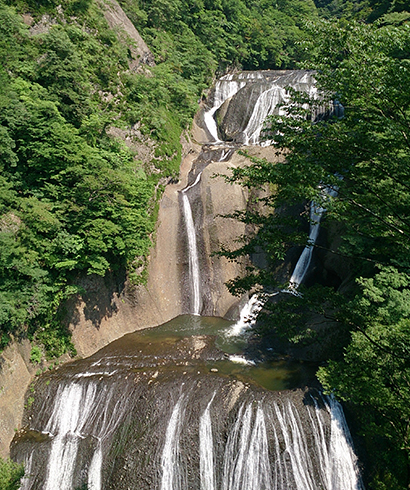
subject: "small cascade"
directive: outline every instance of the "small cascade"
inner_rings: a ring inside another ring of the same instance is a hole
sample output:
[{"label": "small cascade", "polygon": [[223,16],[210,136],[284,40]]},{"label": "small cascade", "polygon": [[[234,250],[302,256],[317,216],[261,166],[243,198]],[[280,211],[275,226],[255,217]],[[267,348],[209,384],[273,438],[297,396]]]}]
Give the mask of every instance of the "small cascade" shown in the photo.
[{"label": "small cascade", "polygon": [[319,225],[324,209],[321,207],[311,203],[310,208],[310,229],[308,241],[308,245],[305,246],[297,262],[289,282],[290,282],[290,290],[296,290],[304,279],[310,265],[313,252],[313,248],[318,236],[320,227]]},{"label": "small cascade", "polygon": [[263,307],[265,300],[264,296],[255,294],[250,297],[250,298],[245,304],[240,312],[240,317],[236,323],[230,327],[226,333],[226,337],[236,337],[244,335],[248,331],[252,328],[256,322],[259,313]]},{"label": "small cascade", "polygon": [[200,172],[193,184],[188,186],[181,192],[183,205],[183,211],[186,227],[188,242],[189,268],[189,275],[191,284],[192,300],[191,309],[192,307],[192,314],[199,315],[201,310],[201,286],[200,273],[195,226],[191,208],[187,192],[192,188],[197,185],[200,180],[202,172]]},{"label": "small cascade", "polygon": [[[318,237],[320,226],[320,222],[324,212],[327,210],[313,202],[310,205],[310,229],[308,241],[308,245],[306,245],[295,267],[289,282],[290,282],[289,292],[296,291],[299,286],[305,277],[310,265],[314,246]],[[336,197],[337,193],[337,190],[328,188],[323,188],[321,191],[324,197]]]},{"label": "small cascade", "polygon": [[92,458],[89,469],[88,474],[88,481],[87,490],[100,490],[102,487],[101,474],[103,458],[102,449],[102,445],[100,441],[98,441],[97,447]]},{"label": "small cascade", "polygon": [[295,490],[312,490],[317,487],[314,485],[314,480],[312,477],[312,464],[306,439],[301,431],[301,425],[299,417],[294,411],[292,406],[289,402],[281,411],[278,405],[274,406],[275,411],[285,443],[286,451],[289,457],[290,462],[291,472],[288,477],[292,476],[294,486]]},{"label": "small cascade", "polygon": [[174,408],[169,422],[167,428],[165,436],[165,442],[162,454],[161,463],[162,475],[161,486],[161,490],[183,490],[179,465],[179,439],[183,415],[183,403],[184,397],[181,396]]}]

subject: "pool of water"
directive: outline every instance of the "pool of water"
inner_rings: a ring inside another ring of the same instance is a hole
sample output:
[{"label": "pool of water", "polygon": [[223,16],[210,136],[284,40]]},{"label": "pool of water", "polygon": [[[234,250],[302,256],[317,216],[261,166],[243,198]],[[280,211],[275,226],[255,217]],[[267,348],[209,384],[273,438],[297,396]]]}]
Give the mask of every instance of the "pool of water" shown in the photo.
[{"label": "pool of water", "polygon": [[164,352],[172,351],[174,345],[177,350],[178,343],[181,339],[194,336],[210,336],[214,338],[216,347],[226,354],[221,359],[191,362],[176,364],[172,367],[168,366],[167,370],[172,369],[213,373],[220,376],[232,376],[244,382],[255,383],[264,388],[271,390],[278,390],[293,389],[311,384],[315,377],[316,365],[286,360],[263,362],[257,362],[244,356],[243,352],[250,332],[245,332],[240,335],[232,335],[235,323],[218,317],[204,317],[189,315],[185,315],[176,318],[160,326],[140,331],[126,335],[103,349],[107,353],[115,351],[124,353],[139,352],[142,356],[161,357]]}]

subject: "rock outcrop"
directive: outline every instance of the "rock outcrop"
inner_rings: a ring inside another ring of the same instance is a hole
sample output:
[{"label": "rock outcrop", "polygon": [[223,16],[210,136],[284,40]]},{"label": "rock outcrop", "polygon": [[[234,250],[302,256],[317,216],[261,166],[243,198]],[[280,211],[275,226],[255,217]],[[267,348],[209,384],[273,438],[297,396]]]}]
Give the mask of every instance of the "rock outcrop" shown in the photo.
[{"label": "rock outcrop", "polygon": [[14,342],[3,351],[0,358],[0,457],[7,457],[10,443],[14,435],[14,430],[20,428],[21,420],[24,408],[24,397],[34,374],[35,369],[32,363],[30,363],[30,354],[31,348],[29,340],[19,342]]},{"label": "rock outcrop", "polygon": [[118,35],[126,35],[132,42],[130,46],[130,52],[132,57],[129,63],[129,67],[131,71],[135,71],[142,65],[154,66],[155,64],[154,56],[132,23],[116,0],[106,0],[101,3],[104,12],[104,16],[108,23],[110,28],[116,31]]}]

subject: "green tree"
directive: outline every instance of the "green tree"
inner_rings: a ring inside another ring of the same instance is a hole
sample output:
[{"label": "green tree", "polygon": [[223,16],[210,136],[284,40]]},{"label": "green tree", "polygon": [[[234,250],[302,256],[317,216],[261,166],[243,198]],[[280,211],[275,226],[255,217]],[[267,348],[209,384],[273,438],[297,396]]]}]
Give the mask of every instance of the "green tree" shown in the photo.
[{"label": "green tree", "polygon": [[21,479],[24,475],[24,467],[10,460],[4,460],[0,458],[0,488],[3,490],[18,490],[20,487],[20,483]]},{"label": "green tree", "polygon": [[[65,351],[75,352],[63,321],[65,300],[81,291],[76,285],[80,274],[98,274],[103,276],[129,269],[134,280],[142,280],[134,273],[136,257],[142,263],[151,245],[150,235],[153,229],[154,188],[163,174],[175,172],[166,168],[156,176],[147,174],[125,145],[109,137],[105,131],[108,121],[118,119],[123,106],[118,102],[110,105],[100,98],[99,89],[116,91],[122,83],[122,71],[127,65],[126,47],[106,25],[102,13],[93,2],[69,2],[63,4],[70,16],[75,6],[78,17],[88,9],[94,9],[94,16],[81,18],[88,26],[88,30],[77,23],[80,18],[51,27],[48,33],[30,37],[20,16],[0,1],[0,16],[3,20],[0,55],[4,63],[0,71],[0,190],[0,348],[4,347],[13,335],[27,335],[44,344],[47,357],[60,355]],[[177,116],[177,135],[172,136],[178,143],[182,125]],[[174,151],[176,155],[179,147],[175,144]],[[159,140],[166,138],[161,134]]]},{"label": "green tree", "polygon": [[[266,205],[263,213],[245,213],[240,219],[259,225],[259,231],[238,250],[225,253],[232,258],[262,247],[270,257],[272,270],[253,270],[248,278],[229,285],[239,291],[254,285],[273,286],[273,270],[277,260],[283,259],[291,246],[307,244],[307,237],[300,229],[300,221],[284,211],[294,204],[314,202],[327,209],[324,224],[341,234],[341,245],[327,252],[344,257],[351,265],[353,276],[349,290],[343,292],[319,287],[301,290],[302,296],[286,295],[284,301],[266,305],[271,314],[265,321],[264,332],[283,334],[295,342],[311,340],[313,333],[308,322],[317,311],[337,323],[345,342],[334,346],[329,365],[320,369],[319,376],[326,388],[351,404],[361,421],[373,462],[369,470],[372,479],[371,488],[388,489],[408,488],[410,484],[409,458],[410,354],[409,308],[410,288],[409,278],[410,264],[410,31],[406,25],[398,27],[326,22],[312,29],[314,41],[309,47],[314,61],[308,67],[316,69],[316,79],[322,98],[309,100],[305,94],[294,93],[285,115],[272,118],[267,126],[267,136],[275,140],[274,146],[286,158],[275,165],[257,159],[248,167],[235,171],[233,178],[252,188],[268,184],[274,192],[263,201]],[[333,115],[334,101],[344,106],[344,117]],[[338,190],[337,197],[332,197],[322,189]],[[386,451],[377,450],[385,443]]]}]

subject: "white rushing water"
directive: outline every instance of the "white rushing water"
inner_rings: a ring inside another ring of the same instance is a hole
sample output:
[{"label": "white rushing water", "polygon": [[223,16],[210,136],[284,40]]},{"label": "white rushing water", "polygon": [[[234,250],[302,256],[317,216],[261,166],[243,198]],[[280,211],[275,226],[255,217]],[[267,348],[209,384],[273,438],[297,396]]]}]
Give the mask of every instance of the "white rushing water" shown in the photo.
[{"label": "white rushing water", "polygon": [[353,450],[353,445],[350,433],[341,405],[332,397],[326,399],[327,401],[331,416],[331,435],[329,456],[330,478],[330,484],[329,488],[335,489],[342,488],[345,490],[361,490],[364,488],[359,474],[357,463],[357,458]]},{"label": "white rushing water", "polygon": [[[87,470],[87,485],[89,490],[100,490],[103,486],[102,475],[103,453],[103,444],[116,430],[121,419],[121,415],[126,412],[129,401],[125,394],[113,400],[113,391],[104,387],[98,387],[95,381],[85,383],[75,382],[59,386],[55,396],[53,410],[43,432],[51,436],[51,444],[46,471],[45,490],[70,490],[74,488],[75,473],[74,473],[80,445],[87,435],[92,437],[94,448],[89,466]],[[27,461],[26,470],[27,477],[22,482],[21,490],[30,490],[35,482],[30,476],[34,456],[33,452]],[[86,373],[85,378],[95,377],[101,378],[100,373]]]},{"label": "white rushing water", "polygon": [[240,81],[233,80],[233,75],[227,75],[216,82],[214,94],[214,100],[212,108],[204,113],[204,122],[210,134],[216,143],[220,142],[218,135],[217,125],[214,116],[215,112],[220,108],[225,101],[237,93],[242,88],[248,83],[244,80]]},{"label": "white rushing water", "polygon": [[94,452],[90,465],[88,473],[88,483],[87,490],[100,490],[102,487],[102,475],[101,473],[103,460],[102,447],[101,441],[98,441],[97,446]]},{"label": "white rushing water", "polygon": [[188,242],[189,266],[189,275],[191,284],[192,298],[191,307],[192,309],[191,313],[195,315],[199,315],[201,310],[201,292],[200,285],[201,285],[199,264],[196,235],[194,221],[190,204],[189,199],[186,193],[189,190],[199,183],[202,172],[198,174],[198,175],[194,183],[186,188],[182,191],[183,211],[187,234]]},{"label": "white rushing water", "polygon": [[242,308],[240,312],[240,316],[237,322],[231,326],[225,334],[226,337],[236,337],[244,335],[246,332],[252,328],[256,322],[259,313],[263,307],[265,301],[264,297],[256,294],[253,294],[249,299]]},{"label": "white rushing water", "polygon": [[277,405],[274,407],[280,426],[285,443],[286,452],[289,457],[292,477],[294,482],[294,486],[295,490],[313,490],[315,488],[311,475],[311,463],[309,451],[303,434],[300,429],[300,421],[296,419],[297,415],[295,415],[292,405],[289,402],[286,407],[281,411]]},{"label": "white rushing water", "polygon": [[46,431],[53,435],[53,439],[48,462],[47,475],[45,490],[72,490],[72,482],[79,442],[82,437],[82,430],[90,414],[96,393],[96,386],[92,382],[85,387],[77,383],[73,383],[69,385],[59,389],[56,399],[52,416],[47,424]]},{"label": "white rushing water", "polygon": [[172,412],[170,420],[168,424],[165,436],[165,442],[162,454],[161,463],[162,475],[161,486],[161,490],[182,490],[179,467],[179,437],[183,420],[183,404],[184,398],[182,394]]},{"label": "white rushing water", "polygon": [[[181,394],[172,407],[167,407],[148,432],[151,438],[149,455],[154,473],[160,477],[156,485],[142,487],[163,490],[187,490],[193,488],[206,490],[363,490],[356,457],[341,405],[332,398],[307,395],[295,399],[286,395],[273,397],[269,392],[262,394],[247,387],[235,405],[227,410],[227,402],[232,399],[225,388],[206,394],[206,406],[201,401],[201,392],[207,388],[202,379],[194,390]],[[133,398],[126,391],[113,396],[113,391],[89,381],[81,385],[76,382],[59,388],[56,394],[53,411],[45,428],[50,430],[51,440],[44,489],[73,490],[80,478],[86,479],[89,490],[100,490],[105,487],[101,470],[104,460],[116,446],[104,443],[110,434],[114,436],[121,421],[129,427],[130,406],[126,404]],[[38,471],[41,459],[36,461],[36,452],[32,450],[27,458],[27,471]],[[27,490],[38,487],[29,474],[20,488]],[[137,425],[147,418],[147,413],[137,411]],[[167,418],[165,434],[158,423],[163,417]],[[138,448],[139,439],[132,442],[131,450]],[[133,473],[135,466],[131,465],[128,469]]]},{"label": "white rushing water", "polygon": [[314,203],[311,203],[310,208],[310,229],[308,241],[308,245],[305,246],[300,256],[290,279],[290,289],[293,290],[297,289],[305,277],[310,265],[313,252],[313,249],[317,239],[320,227],[319,225],[324,209],[315,205]]},{"label": "white rushing water", "polygon": [[210,413],[210,408],[215,395],[215,393],[208,404],[206,409],[200,418],[199,434],[200,448],[200,472],[201,490],[216,490],[215,483],[215,474],[214,451],[212,428],[212,423]]},{"label": "white rushing water", "polygon": [[[217,395],[215,394],[200,417],[199,426],[200,480],[200,490],[363,490],[363,487],[345,418],[340,404],[331,398],[324,398],[324,407],[320,408],[317,402],[312,398],[313,406],[297,409],[290,400],[280,405],[275,403],[267,406],[261,400],[257,402],[246,402],[241,405],[233,424],[229,430],[222,461],[218,461],[214,453],[215,442],[213,437],[212,404]],[[162,458],[162,475],[161,490],[185,489],[179,477],[185,470],[179,467],[179,457],[184,448],[180,446],[180,436],[184,423],[184,401],[181,396],[174,408],[167,428]],[[270,446],[268,434],[273,434],[274,447]],[[219,487],[216,477],[217,471],[221,471]]]},{"label": "white rushing water", "polygon": [[[226,101],[235,95],[248,84],[253,84],[268,81],[265,85],[253,106],[246,128],[244,128],[240,140],[243,145],[250,145],[261,144],[260,139],[260,135],[265,123],[266,118],[273,114],[284,114],[284,111],[279,106],[288,102],[290,98],[287,88],[289,86],[305,90],[312,97],[317,97],[317,89],[311,82],[311,77],[310,73],[304,72],[290,72],[284,75],[271,78],[265,76],[264,72],[243,72],[237,75],[227,75],[218,80],[215,85],[213,103],[213,107],[204,113],[204,123],[215,143],[221,143],[218,134],[217,125],[214,116],[216,112],[222,105]],[[269,142],[264,142],[263,146]]]},{"label": "white rushing water", "polygon": [[[308,245],[305,246],[290,278],[290,291],[295,291],[299,286],[305,277],[311,262],[313,251],[320,229],[320,223],[323,213],[327,210],[313,202],[310,205],[310,229],[308,241]],[[338,194],[336,189],[331,189],[326,187],[321,189],[321,192],[324,197],[334,197]]]}]

